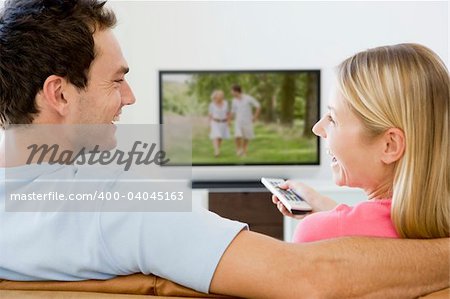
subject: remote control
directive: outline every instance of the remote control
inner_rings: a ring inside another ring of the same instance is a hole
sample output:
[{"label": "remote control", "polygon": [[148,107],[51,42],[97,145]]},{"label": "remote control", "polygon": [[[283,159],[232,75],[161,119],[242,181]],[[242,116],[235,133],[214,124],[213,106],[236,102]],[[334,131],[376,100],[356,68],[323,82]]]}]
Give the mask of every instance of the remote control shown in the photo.
[{"label": "remote control", "polygon": [[312,207],[298,195],[290,189],[284,189],[277,187],[286,181],[282,179],[270,178],[261,178],[262,184],[273,194],[277,196],[277,197],[289,211],[293,214],[299,215],[304,214],[310,213],[312,211]]}]

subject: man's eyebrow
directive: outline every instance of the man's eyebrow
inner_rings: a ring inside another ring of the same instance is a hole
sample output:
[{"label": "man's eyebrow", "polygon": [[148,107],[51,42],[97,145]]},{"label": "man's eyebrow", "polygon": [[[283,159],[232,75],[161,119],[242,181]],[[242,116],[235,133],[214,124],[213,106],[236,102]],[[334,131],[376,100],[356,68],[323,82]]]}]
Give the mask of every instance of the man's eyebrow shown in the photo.
[{"label": "man's eyebrow", "polygon": [[129,67],[123,66],[121,66],[119,70],[115,72],[115,75],[122,74],[127,74],[129,71]]}]

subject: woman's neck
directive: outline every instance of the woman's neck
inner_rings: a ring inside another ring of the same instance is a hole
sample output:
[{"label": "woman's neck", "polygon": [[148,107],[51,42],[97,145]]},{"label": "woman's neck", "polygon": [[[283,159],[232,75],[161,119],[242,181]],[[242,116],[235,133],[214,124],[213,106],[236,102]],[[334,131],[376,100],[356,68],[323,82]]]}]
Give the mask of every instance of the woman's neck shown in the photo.
[{"label": "woman's neck", "polygon": [[392,198],[393,189],[392,186],[392,180],[386,180],[388,181],[382,183],[372,190],[366,191],[366,193],[368,196],[369,200],[375,200],[388,199]]}]

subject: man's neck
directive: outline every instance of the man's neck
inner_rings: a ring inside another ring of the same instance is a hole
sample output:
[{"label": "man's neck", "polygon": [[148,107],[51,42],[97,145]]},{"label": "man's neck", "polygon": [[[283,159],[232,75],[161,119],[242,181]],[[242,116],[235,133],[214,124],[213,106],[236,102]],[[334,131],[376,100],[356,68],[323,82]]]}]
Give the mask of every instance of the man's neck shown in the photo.
[{"label": "man's neck", "polygon": [[49,161],[51,156],[47,154],[40,159],[40,155],[32,155],[33,151],[33,147],[38,147],[43,146],[47,147],[57,145],[60,151],[71,148],[64,143],[62,136],[51,136],[45,134],[46,130],[35,129],[36,127],[24,127],[9,129],[4,131],[3,134],[0,145],[0,167],[4,168],[7,167],[14,167],[37,163],[39,159],[40,163]]},{"label": "man's neck", "polygon": [[0,167],[2,168],[6,167],[5,152],[5,134],[4,130],[1,134],[0,147]]}]

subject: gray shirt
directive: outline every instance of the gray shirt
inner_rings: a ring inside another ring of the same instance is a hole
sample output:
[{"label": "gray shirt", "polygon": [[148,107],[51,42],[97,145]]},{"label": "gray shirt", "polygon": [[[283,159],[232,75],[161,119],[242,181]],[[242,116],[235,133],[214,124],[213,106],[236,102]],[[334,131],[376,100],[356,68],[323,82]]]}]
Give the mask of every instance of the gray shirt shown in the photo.
[{"label": "gray shirt", "polygon": [[261,107],[258,101],[252,97],[246,94],[242,94],[240,99],[233,98],[232,103],[232,112],[235,116],[235,121],[241,125],[247,125],[252,123],[253,117],[253,113],[252,109],[253,107],[257,108]]}]

